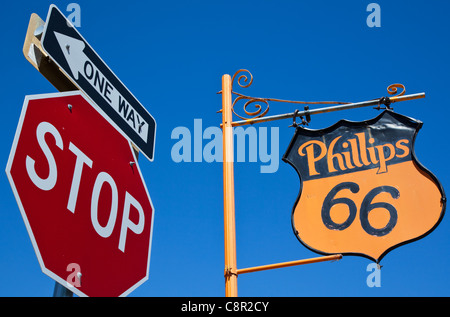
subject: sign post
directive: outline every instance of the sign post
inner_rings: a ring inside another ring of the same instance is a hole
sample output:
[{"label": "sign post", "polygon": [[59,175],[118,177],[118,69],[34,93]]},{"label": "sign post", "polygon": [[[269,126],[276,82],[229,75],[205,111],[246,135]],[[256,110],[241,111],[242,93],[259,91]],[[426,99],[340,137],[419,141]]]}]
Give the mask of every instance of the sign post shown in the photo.
[{"label": "sign post", "polygon": [[[101,109],[114,121],[114,125],[130,139],[134,139],[133,149],[137,159],[140,149],[149,160],[153,160],[154,155],[156,123],[152,116],[143,107],[93,50],[75,28],[64,16],[56,6],[51,4],[46,23],[37,14],[33,13],[30,19],[23,48],[23,53],[26,59],[53,85],[60,91],[68,91],[81,90],[86,93],[91,100],[98,102]],[[55,282],[54,296],[72,296],[72,292],[57,282]],[[83,82],[83,78],[89,80]]]},{"label": "sign post", "polygon": [[236,255],[235,220],[234,180],[234,157],[233,134],[232,119],[231,86],[231,77],[225,74],[222,78],[222,114],[223,136],[223,173],[224,195],[224,223],[225,255],[225,275],[226,297],[237,297],[237,278]]},{"label": "sign post", "polygon": [[[242,69],[234,74],[232,78],[228,74],[222,75],[222,109],[218,112],[222,112],[223,146],[223,179],[224,201],[224,234],[225,266],[225,296],[230,297],[237,297],[237,277],[241,274],[286,267],[328,261],[335,261],[342,258],[341,252],[348,254],[345,249],[338,249],[331,252],[318,252],[329,255],[308,259],[237,269],[235,226],[235,207],[233,157],[234,153],[233,140],[233,127],[290,118],[294,120],[293,126],[298,126],[295,118],[300,118],[303,124],[308,124],[311,119],[311,115],[370,106],[377,106],[376,110],[384,107],[389,111],[392,103],[416,99],[425,97],[424,93],[404,96],[404,90],[394,97],[384,97],[367,101],[354,103],[333,101],[315,102],[294,101],[270,98],[263,98],[247,96],[233,91],[233,84],[236,78],[239,86],[245,89],[252,84],[253,78],[249,71]],[[296,110],[292,113],[270,116],[266,116],[271,101],[298,104],[333,104],[334,106],[309,110],[309,106],[305,106],[303,111]],[[388,206],[372,201],[379,192],[372,192],[366,200],[366,207],[373,209]],[[241,100],[245,100],[244,111],[248,117],[239,116],[235,110],[235,104]],[[445,198],[439,188],[434,191],[434,196],[441,198],[433,203],[443,206],[442,213],[445,208]],[[397,94],[397,88],[404,88],[400,83],[389,86],[388,91],[391,96]],[[333,196],[329,198],[331,202],[330,207],[334,204],[339,204],[347,201]],[[380,164],[384,167],[388,157],[392,159],[392,152],[378,158],[382,158]],[[383,187],[380,192],[386,191],[396,197],[396,191]],[[246,109],[250,104],[254,104],[256,111],[252,112]],[[233,121],[233,114],[239,117],[243,121]],[[311,148],[310,152],[315,154],[317,150]],[[249,74],[250,78],[245,74],[238,76],[242,72]],[[313,156],[311,162],[319,159]],[[238,96],[232,101],[233,94]],[[289,161],[288,155],[284,159]],[[383,145],[379,145],[383,151]],[[366,209],[367,213],[371,210]]]}]

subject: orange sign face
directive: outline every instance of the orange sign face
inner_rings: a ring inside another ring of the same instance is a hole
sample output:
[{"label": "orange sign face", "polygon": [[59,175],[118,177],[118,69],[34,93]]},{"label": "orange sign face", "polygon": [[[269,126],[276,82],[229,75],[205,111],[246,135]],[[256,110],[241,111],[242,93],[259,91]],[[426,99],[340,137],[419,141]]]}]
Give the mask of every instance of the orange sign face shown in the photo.
[{"label": "orange sign face", "polygon": [[440,222],[444,214],[446,201],[444,191],[437,178],[417,161],[414,152],[414,138],[423,123],[387,110],[374,119],[361,122],[353,122],[342,120],[329,128],[318,130],[312,130],[298,127],[283,159],[294,167],[300,176],[301,186],[300,192],[292,212],[292,224],[294,232],[301,243],[313,251],[322,254],[361,255],[378,262],[390,251],[399,246],[419,239],[430,233]]}]

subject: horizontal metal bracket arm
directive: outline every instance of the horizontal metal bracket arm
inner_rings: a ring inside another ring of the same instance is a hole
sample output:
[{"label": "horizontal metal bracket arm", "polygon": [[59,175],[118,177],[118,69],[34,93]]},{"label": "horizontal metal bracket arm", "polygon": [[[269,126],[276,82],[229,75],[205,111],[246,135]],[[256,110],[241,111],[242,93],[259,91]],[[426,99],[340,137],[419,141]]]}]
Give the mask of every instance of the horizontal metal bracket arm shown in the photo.
[{"label": "horizontal metal bracket arm", "polygon": [[224,273],[225,278],[228,278],[233,275],[237,276],[241,274],[254,272],[273,269],[288,267],[301,265],[308,264],[323,262],[328,261],[337,261],[343,258],[341,254],[336,254],[332,255],[307,259],[298,260],[266,265],[239,269],[228,267],[225,268]]},{"label": "horizontal metal bracket arm", "polygon": [[254,272],[266,270],[273,269],[288,267],[307,264],[317,263],[327,261],[337,261],[341,259],[343,255],[339,254],[335,254],[337,255],[332,255],[326,256],[307,259],[292,261],[273,264],[260,266],[241,269],[237,269],[237,275],[241,274]]}]

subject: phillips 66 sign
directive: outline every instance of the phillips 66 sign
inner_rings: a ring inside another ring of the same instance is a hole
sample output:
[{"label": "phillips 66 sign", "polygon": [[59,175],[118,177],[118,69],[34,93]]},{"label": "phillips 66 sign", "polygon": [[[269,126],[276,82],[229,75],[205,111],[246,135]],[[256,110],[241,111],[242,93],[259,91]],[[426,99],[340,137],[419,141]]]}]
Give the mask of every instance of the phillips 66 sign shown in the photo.
[{"label": "phillips 66 sign", "polygon": [[403,244],[417,240],[429,234],[440,222],[444,214],[446,201],[444,191],[437,178],[417,161],[414,151],[414,139],[423,123],[387,110],[374,119],[361,122],[353,122],[342,120],[327,129],[313,130],[298,127],[283,159],[294,167],[300,176],[301,184],[300,192],[292,212],[292,226],[297,237],[303,245],[316,252],[326,254],[361,255],[378,262],[391,250]]}]

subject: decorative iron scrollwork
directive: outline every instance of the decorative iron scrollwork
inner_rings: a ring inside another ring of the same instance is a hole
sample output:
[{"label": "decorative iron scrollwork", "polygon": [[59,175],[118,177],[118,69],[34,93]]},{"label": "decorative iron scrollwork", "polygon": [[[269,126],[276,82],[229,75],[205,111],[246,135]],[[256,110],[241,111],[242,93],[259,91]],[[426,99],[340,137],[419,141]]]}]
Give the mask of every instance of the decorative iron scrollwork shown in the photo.
[{"label": "decorative iron scrollwork", "polygon": [[[236,82],[240,88],[247,88],[251,86],[253,82],[253,76],[249,70],[245,69],[240,69],[232,76],[231,83],[231,93],[237,97],[232,102],[232,112],[238,117],[244,120],[249,120],[265,117],[270,108],[269,102],[277,102],[299,104],[309,105],[316,104],[333,104],[338,105],[347,104],[351,104],[351,102],[330,101],[297,101],[269,98],[253,97],[239,93],[233,90],[233,86]],[[405,94],[405,86],[401,84],[397,83],[388,86],[387,90],[391,98],[401,96]],[[245,101],[243,108],[245,115],[239,114],[235,111],[238,101]],[[383,100],[390,101],[388,97],[384,97],[379,101],[389,107]],[[249,110],[250,107],[255,109]],[[399,93],[398,89],[402,89]]]},{"label": "decorative iron scrollwork", "polygon": [[[265,98],[248,96],[237,92],[233,90],[233,85],[235,82],[242,88],[247,88],[251,86],[253,82],[253,75],[246,69],[239,69],[232,77],[232,94],[237,96],[232,104],[233,113],[238,117],[242,119],[246,120],[264,117],[268,112],[270,108],[269,101],[286,103],[303,104],[348,104],[351,102],[328,101],[316,102],[300,101],[296,101],[272,98]],[[237,102],[242,100],[246,100],[243,109],[245,114],[250,117],[245,117],[235,112],[235,107]],[[255,109],[255,111],[248,110],[248,108],[251,104]]]},{"label": "decorative iron scrollwork", "polygon": [[240,76],[239,77],[237,81],[238,85],[243,88],[248,88],[253,82],[253,75],[248,70],[244,69],[240,69],[234,74],[231,81],[232,85],[233,85],[235,79],[239,73],[243,72],[247,72],[250,76],[250,81],[246,84],[245,85],[241,84],[241,80],[243,79],[245,83],[246,82],[248,81],[248,77],[245,74]]},{"label": "decorative iron scrollwork", "polygon": [[[242,88],[246,88],[250,87],[253,82],[253,76],[248,70],[244,69],[240,69],[233,75],[231,83],[232,83],[232,93],[238,96],[235,99],[232,104],[232,110],[235,115],[240,118],[245,120],[250,119],[264,117],[269,110],[269,103],[266,99],[262,98],[252,97],[240,94],[233,91],[233,84],[236,78],[240,73],[244,73],[237,78],[237,84]],[[250,117],[244,117],[235,112],[235,107],[236,103],[241,100],[247,100],[244,105],[243,108],[245,114]],[[256,111],[250,111],[246,108],[250,105],[252,105],[255,107]],[[242,80],[245,84],[241,84]],[[246,72],[249,76],[249,77],[245,74]],[[262,103],[265,106],[261,106]]]},{"label": "decorative iron scrollwork", "polygon": [[396,97],[404,95],[406,90],[405,91],[405,86],[401,84],[397,83],[396,84],[392,84],[389,86],[388,86],[387,90],[390,95],[394,95],[397,94],[397,88],[401,88],[402,90]]}]

